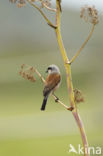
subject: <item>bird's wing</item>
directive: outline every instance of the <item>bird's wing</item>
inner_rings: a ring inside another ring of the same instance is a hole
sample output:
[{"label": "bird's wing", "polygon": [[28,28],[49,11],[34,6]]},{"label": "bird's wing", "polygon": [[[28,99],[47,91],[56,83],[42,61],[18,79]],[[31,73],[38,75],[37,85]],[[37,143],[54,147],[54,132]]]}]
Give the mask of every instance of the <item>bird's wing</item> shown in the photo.
[{"label": "bird's wing", "polygon": [[56,73],[52,74],[48,75],[48,76],[46,80],[45,86],[43,91],[43,95],[46,96],[53,90],[51,89],[54,89],[59,83],[61,79],[61,78],[60,74],[57,74]]}]

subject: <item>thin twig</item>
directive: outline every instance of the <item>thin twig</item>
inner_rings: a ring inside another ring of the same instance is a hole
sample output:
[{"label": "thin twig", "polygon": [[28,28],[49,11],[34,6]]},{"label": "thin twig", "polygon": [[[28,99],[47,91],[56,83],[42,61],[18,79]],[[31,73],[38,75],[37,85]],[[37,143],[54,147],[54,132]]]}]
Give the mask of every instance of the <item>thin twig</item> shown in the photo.
[{"label": "thin twig", "polygon": [[63,103],[63,102],[58,99],[57,98],[56,96],[52,94],[52,96],[55,100],[56,102],[60,104],[65,108],[70,111],[71,111],[75,108],[72,107],[69,107]]},{"label": "thin twig", "polygon": [[70,62],[67,62],[70,64],[74,62],[74,61],[78,56],[84,47],[87,43],[91,37],[93,33],[95,26],[95,24],[93,24],[92,28],[87,38],[80,48],[77,52],[73,57]]},{"label": "thin twig", "polygon": [[27,0],[30,4],[31,5],[37,9],[41,14],[47,22],[49,26],[50,26],[55,29],[56,29],[56,26],[52,24],[52,23],[46,16],[40,8],[29,0]]},{"label": "thin twig", "polygon": [[39,73],[37,69],[35,69],[35,72],[39,77],[44,84],[45,82],[45,80],[40,73]]}]

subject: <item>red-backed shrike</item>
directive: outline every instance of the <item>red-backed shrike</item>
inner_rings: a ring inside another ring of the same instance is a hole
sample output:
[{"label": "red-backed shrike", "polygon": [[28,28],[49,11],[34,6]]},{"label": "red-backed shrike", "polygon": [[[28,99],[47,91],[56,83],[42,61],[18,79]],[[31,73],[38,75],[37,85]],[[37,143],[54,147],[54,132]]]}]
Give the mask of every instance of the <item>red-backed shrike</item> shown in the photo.
[{"label": "red-backed shrike", "polygon": [[61,77],[59,69],[56,65],[50,65],[47,69],[47,71],[46,71],[48,74],[48,76],[47,76],[44,88],[43,93],[44,98],[41,109],[42,111],[46,109],[45,108],[47,102],[48,96],[51,94],[49,93],[54,93],[55,90],[59,87],[61,79]]}]

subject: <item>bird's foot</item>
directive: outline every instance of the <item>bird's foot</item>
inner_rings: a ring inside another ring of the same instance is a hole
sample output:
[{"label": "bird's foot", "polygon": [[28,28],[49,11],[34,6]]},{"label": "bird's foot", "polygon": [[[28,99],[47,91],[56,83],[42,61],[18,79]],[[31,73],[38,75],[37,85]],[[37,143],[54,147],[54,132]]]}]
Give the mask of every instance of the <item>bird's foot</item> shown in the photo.
[{"label": "bird's foot", "polygon": [[56,96],[55,102],[58,102],[59,98],[57,97]]},{"label": "bird's foot", "polygon": [[59,100],[59,99],[53,92],[53,94],[55,97],[55,102],[58,102]]}]

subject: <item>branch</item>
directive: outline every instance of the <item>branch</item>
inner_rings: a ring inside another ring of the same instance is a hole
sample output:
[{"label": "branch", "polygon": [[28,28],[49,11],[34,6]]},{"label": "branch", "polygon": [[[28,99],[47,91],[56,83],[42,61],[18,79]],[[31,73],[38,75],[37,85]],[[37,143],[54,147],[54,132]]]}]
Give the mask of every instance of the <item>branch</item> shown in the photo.
[{"label": "branch", "polygon": [[78,56],[87,43],[91,37],[93,33],[95,26],[95,24],[93,24],[92,28],[87,38],[80,48],[77,52],[73,57],[70,62],[67,62],[70,64],[74,62],[74,61]]},{"label": "branch", "polygon": [[60,10],[61,12],[60,4],[60,0],[56,0],[56,10],[57,8],[56,17],[56,22],[57,28],[55,30],[57,38],[58,43],[60,50],[63,60],[66,72],[67,81],[67,85],[69,97],[71,107],[73,107],[74,108],[72,112],[73,115],[79,128],[81,134],[84,150],[84,156],[88,156],[90,155],[86,153],[86,147],[88,151],[88,143],[85,131],[84,132],[84,127],[79,115],[77,109],[74,98],[73,86],[72,82],[71,69],[70,64],[65,63],[70,61],[69,60],[67,56],[66,51],[64,47],[61,35],[60,28]]},{"label": "branch", "polygon": [[56,29],[56,26],[52,24],[52,23],[46,16],[40,8],[29,0],[27,0],[30,5],[31,5],[38,10],[45,20],[47,21],[48,25],[55,29]]}]

